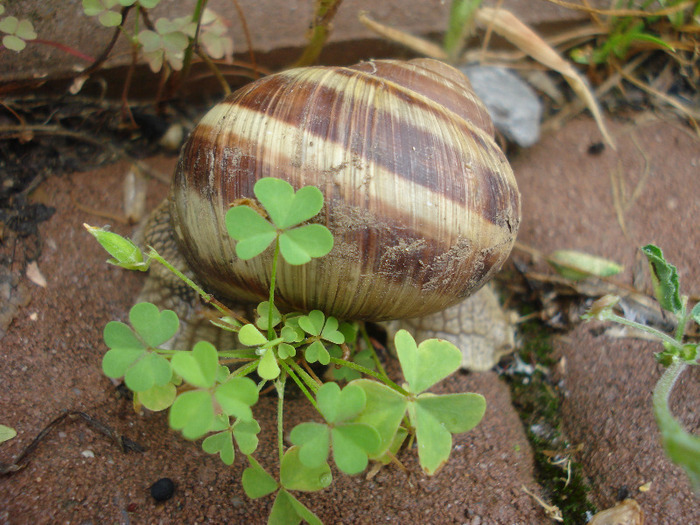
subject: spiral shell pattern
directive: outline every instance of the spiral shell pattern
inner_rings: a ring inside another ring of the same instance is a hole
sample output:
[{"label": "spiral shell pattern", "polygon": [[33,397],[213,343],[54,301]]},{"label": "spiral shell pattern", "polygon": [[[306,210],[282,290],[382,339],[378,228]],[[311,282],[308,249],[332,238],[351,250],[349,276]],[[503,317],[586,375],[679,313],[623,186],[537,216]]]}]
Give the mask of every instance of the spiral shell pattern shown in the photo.
[{"label": "spiral shell pattern", "polygon": [[336,237],[332,253],[303,266],[279,265],[276,296],[283,307],[303,311],[318,309],[341,318],[379,320],[420,316],[436,312],[463,299],[483,285],[500,268],[510,253],[520,222],[520,195],[509,163],[493,139],[493,125],[486,110],[460,71],[429,58],[405,62],[386,60],[366,62],[350,67],[313,67],[288,70],[253,82],[228,97],[207,113],[188,138],[181,155],[171,195],[171,215],[176,237],[187,260],[200,279],[225,297],[258,300],[267,298],[271,264],[271,250],[250,261],[239,260],[223,225],[227,208],[241,198],[254,198],[253,186],[260,177],[278,177],[298,188],[314,184],[325,196],[324,210],[313,220],[326,225]]}]

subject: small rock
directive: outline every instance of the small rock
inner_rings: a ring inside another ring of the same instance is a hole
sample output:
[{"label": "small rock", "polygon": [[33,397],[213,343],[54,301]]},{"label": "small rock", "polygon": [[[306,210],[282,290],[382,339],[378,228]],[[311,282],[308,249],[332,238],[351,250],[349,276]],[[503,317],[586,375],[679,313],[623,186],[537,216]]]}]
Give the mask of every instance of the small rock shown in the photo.
[{"label": "small rock", "polygon": [[459,69],[468,76],[474,90],[487,107],[497,129],[510,140],[523,147],[533,146],[539,139],[542,104],[538,97],[531,87],[516,74],[506,68],[479,66],[464,66]]},{"label": "small rock", "polygon": [[173,481],[169,478],[161,478],[153,484],[150,488],[150,492],[152,497],[158,502],[163,502],[169,500],[173,496],[175,489],[175,485]]}]

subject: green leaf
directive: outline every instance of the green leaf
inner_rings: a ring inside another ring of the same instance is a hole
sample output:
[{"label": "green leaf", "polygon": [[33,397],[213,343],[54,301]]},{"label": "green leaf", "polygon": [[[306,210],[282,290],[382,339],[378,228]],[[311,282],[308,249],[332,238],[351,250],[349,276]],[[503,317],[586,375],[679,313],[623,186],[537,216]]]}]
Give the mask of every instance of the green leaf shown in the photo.
[{"label": "green leaf", "polygon": [[273,349],[269,349],[265,350],[261,357],[260,361],[258,365],[257,371],[261,378],[269,380],[274,380],[280,375],[280,369],[275,356]]},{"label": "green leaf", "polygon": [[329,486],[332,481],[332,475],[330,467],[326,461],[319,466],[311,468],[302,463],[299,457],[299,446],[292,446],[284,454],[280,467],[280,477],[281,485],[287,489],[308,492],[313,492],[321,490]]},{"label": "green leaf", "polygon": [[283,229],[287,226],[282,226],[286,219],[293,201],[295,192],[292,186],[287,182],[283,180],[274,178],[262,178],[255,183],[254,192],[258,200],[269,214],[271,220],[277,228]]},{"label": "green leaf", "polygon": [[110,350],[103,356],[102,367],[104,374],[108,377],[116,379],[124,377],[130,366],[146,352],[142,349],[131,349],[126,348],[120,349]]},{"label": "green leaf", "polygon": [[98,15],[98,19],[101,25],[105,27],[116,27],[120,25],[122,21],[122,17],[120,13],[114,12],[115,11],[106,10]]},{"label": "green leaf", "polygon": [[700,325],[700,303],[699,303],[695,305],[691,311],[691,316],[696,323]]},{"label": "green leaf", "polygon": [[3,443],[12,439],[18,434],[15,429],[4,425],[0,425],[0,443]]},{"label": "green leaf", "polygon": [[475,393],[463,393],[439,395],[426,394],[419,395],[415,402],[431,414],[443,427],[451,433],[464,433],[474,428],[481,420],[485,414],[486,404],[484,397]]},{"label": "green leaf", "polygon": [[680,313],[682,309],[682,304],[679,293],[679,281],[676,267],[665,260],[662,250],[653,244],[643,246],[642,251],[646,256],[650,266],[653,285],[656,297],[659,302],[661,307],[676,314]]},{"label": "green leaf", "polygon": [[13,35],[5,35],[2,39],[3,46],[13,51],[18,52],[22,51],[26,46],[25,41]]},{"label": "green leaf", "polygon": [[179,328],[179,321],[177,315],[172,310],[165,310],[161,311],[153,304],[146,302],[136,304],[132,307],[129,313],[129,319],[136,332],[146,343],[149,347],[157,347],[172,338],[177,332]]},{"label": "green leaf", "polygon": [[376,381],[367,379],[358,379],[349,383],[363,389],[366,397],[365,408],[353,421],[370,425],[378,431],[380,438],[379,455],[383,454],[390,446],[405,414],[408,403],[407,398],[389,387]]},{"label": "green leaf", "polygon": [[412,336],[405,330],[400,330],[395,337],[395,346],[404,376],[412,393],[417,394],[429,388],[458,369],[461,364],[462,354],[456,346],[446,340],[432,339],[427,340],[417,346]]},{"label": "green leaf", "polygon": [[252,454],[257,449],[258,441],[257,435],[261,429],[256,420],[246,421],[239,420],[233,425],[233,434],[241,452],[245,454]]},{"label": "green leaf", "polygon": [[315,468],[320,466],[326,462],[329,454],[330,440],[329,430],[327,426],[323,424],[312,422],[306,422],[295,426],[290,434],[290,441],[295,445],[300,446],[299,457],[300,461],[306,466],[310,468]]},{"label": "green leaf", "polygon": [[149,390],[154,386],[163,386],[170,382],[172,375],[172,370],[170,362],[166,359],[154,353],[146,352],[128,368],[124,376],[124,382],[129,389],[135,392],[139,392]]},{"label": "green leaf", "polygon": [[321,192],[318,188],[311,186],[306,186],[301,188],[295,193],[284,218],[280,221],[274,223],[280,228],[285,229],[290,228],[310,219],[318,214],[323,205],[323,196]]},{"label": "green leaf", "polygon": [[318,224],[309,224],[286,231],[280,235],[280,251],[286,262],[291,265],[300,265],[305,264],[313,258],[323,257],[329,253],[333,247],[333,236],[325,226]]},{"label": "green leaf", "polygon": [[277,349],[278,357],[283,360],[296,355],[296,348],[287,343],[280,343]]},{"label": "green leaf", "polygon": [[311,525],[323,525],[319,518],[292,495],[282,488],[277,495],[268,519],[268,524],[275,525],[295,525],[301,522],[302,520]]},{"label": "green leaf", "polygon": [[327,318],[326,322],[321,334],[321,337],[326,340],[339,345],[345,343],[345,338],[343,334],[338,330],[338,320],[333,316]]},{"label": "green leaf", "polygon": [[264,344],[268,342],[268,340],[258,329],[255,325],[250,323],[242,326],[238,333],[239,341],[244,345],[249,347],[254,346],[259,346]]},{"label": "green leaf", "polygon": [[352,384],[347,385],[342,391],[336,382],[328,382],[319,388],[316,394],[319,412],[322,414],[328,423],[333,424],[349,420],[358,414],[365,406],[365,393],[363,389],[356,385]]},{"label": "green leaf", "polygon": [[673,429],[660,424],[663,446],[670,459],[683,467],[691,482],[692,487],[696,493],[700,490],[700,438],[683,430],[680,426],[673,425]]},{"label": "green leaf", "polygon": [[225,217],[226,228],[229,234],[234,240],[238,241],[236,245],[236,253],[238,257],[244,260],[250,259],[260,254],[273,242],[277,235],[277,231],[275,227],[262,217],[254,210],[248,206],[240,205],[229,209]]},{"label": "green leaf", "polygon": [[572,250],[559,250],[551,253],[546,261],[561,275],[569,280],[576,281],[584,279],[592,276],[599,277],[609,277],[620,273],[624,269],[621,265],[603,258]]},{"label": "green leaf", "polygon": [[311,335],[318,336],[321,334],[325,321],[325,315],[319,310],[313,310],[308,315],[299,317],[298,322],[299,327],[309,334]]},{"label": "green leaf", "polygon": [[259,394],[255,382],[249,378],[245,377],[233,377],[216,388],[215,395],[216,400],[227,415],[234,416],[244,421],[251,421],[253,416],[250,407],[257,403]]},{"label": "green leaf", "polygon": [[214,422],[214,414],[211,395],[207,391],[198,390],[181,393],[176,399],[170,409],[169,416],[169,423],[171,427],[176,430],[181,430],[184,437],[193,440],[200,438],[208,432]]},{"label": "green leaf", "polygon": [[202,449],[209,454],[214,454],[218,453],[223,463],[229,466],[233,464],[235,457],[232,434],[230,431],[224,431],[208,436],[202,443]]},{"label": "green leaf", "polygon": [[334,461],[339,469],[347,474],[352,475],[363,471],[368,463],[368,455],[377,453],[381,444],[381,440],[378,432],[370,426],[362,423],[347,423],[333,427],[331,432]]},{"label": "green leaf", "polygon": [[[269,314],[269,301],[265,301],[260,303],[256,309],[257,314],[259,316],[255,323],[256,326],[261,330],[268,330]],[[282,317],[277,307],[273,305],[272,320],[272,327],[276,326],[282,321]]]},{"label": "green leaf", "polygon": [[452,438],[451,433],[464,432],[474,427],[482,419],[485,409],[485,402],[483,396],[468,393],[439,396],[424,394],[418,397],[415,402],[409,405],[409,416],[416,430],[419,459],[422,468],[427,474],[432,475],[445,464],[449,457],[452,447]]},{"label": "green leaf", "polygon": [[330,363],[330,355],[323,344],[319,341],[315,341],[306,348],[305,353],[305,359],[310,363],[318,362],[323,365],[326,365]]},{"label": "green leaf", "polygon": [[196,344],[191,352],[178,352],[172,358],[171,363],[174,371],[179,375],[188,383],[196,387],[203,388],[208,388],[214,385],[219,367],[217,350],[212,344],[206,341],[201,341]]},{"label": "green leaf", "polygon": [[138,401],[147,409],[153,411],[161,411],[170,407],[173,403],[176,397],[177,393],[175,385],[169,381],[166,385],[155,385],[146,391],[137,392]]},{"label": "green leaf", "polygon": [[247,496],[252,499],[263,497],[275,491],[279,486],[276,480],[269,474],[263,468],[252,456],[248,455],[248,461],[252,465],[244,470],[242,477],[242,485]]}]

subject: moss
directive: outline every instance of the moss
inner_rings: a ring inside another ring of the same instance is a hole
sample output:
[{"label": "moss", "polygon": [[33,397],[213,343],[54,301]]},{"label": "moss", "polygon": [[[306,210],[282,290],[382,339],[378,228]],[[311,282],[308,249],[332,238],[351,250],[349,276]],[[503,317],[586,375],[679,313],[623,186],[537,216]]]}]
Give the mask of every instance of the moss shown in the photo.
[{"label": "moss", "polygon": [[[587,522],[588,513],[595,513],[596,509],[589,501],[587,496],[590,490],[582,474],[581,465],[572,460],[573,448],[562,433],[560,414],[560,396],[556,386],[552,384],[548,371],[556,363],[552,348],[550,332],[538,323],[532,322],[522,325],[520,333],[523,343],[519,356],[521,360],[532,367],[529,374],[514,371],[507,374],[514,404],[524,425],[535,454],[535,467],[537,480],[542,487],[549,502],[560,509],[565,524],[583,524]],[[567,457],[572,461],[567,466]],[[563,459],[562,463],[557,463],[558,459]]]}]

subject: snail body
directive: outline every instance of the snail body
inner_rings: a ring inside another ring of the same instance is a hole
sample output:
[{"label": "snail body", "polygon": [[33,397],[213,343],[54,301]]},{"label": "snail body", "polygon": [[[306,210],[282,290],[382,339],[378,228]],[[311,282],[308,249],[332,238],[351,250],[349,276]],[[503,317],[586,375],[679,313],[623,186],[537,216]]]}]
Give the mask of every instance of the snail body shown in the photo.
[{"label": "snail body", "polygon": [[313,221],[326,225],[334,235],[335,245],[330,254],[300,267],[279,263],[276,296],[281,308],[304,311],[318,309],[342,319],[384,320],[427,315],[457,303],[481,287],[498,270],[509,255],[520,223],[520,197],[510,165],[494,141],[492,120],[460,71],[428,58],[406,62],[385,60],[361,63],[351,67],[314,67],[289,70],[255,81],[225,99],[204,116],[184,145],[170,196],[170,219],[178,248],[199,280],[224,297],[258,301],[268,298],[272,251],[246,262],[235,256],[235,242],[227,235],[223,218],[231,203],[254,197],[253,186],[260,177],[283,178],[296,189],[309,184],[318,187],[324,195],[324,208]]}]

